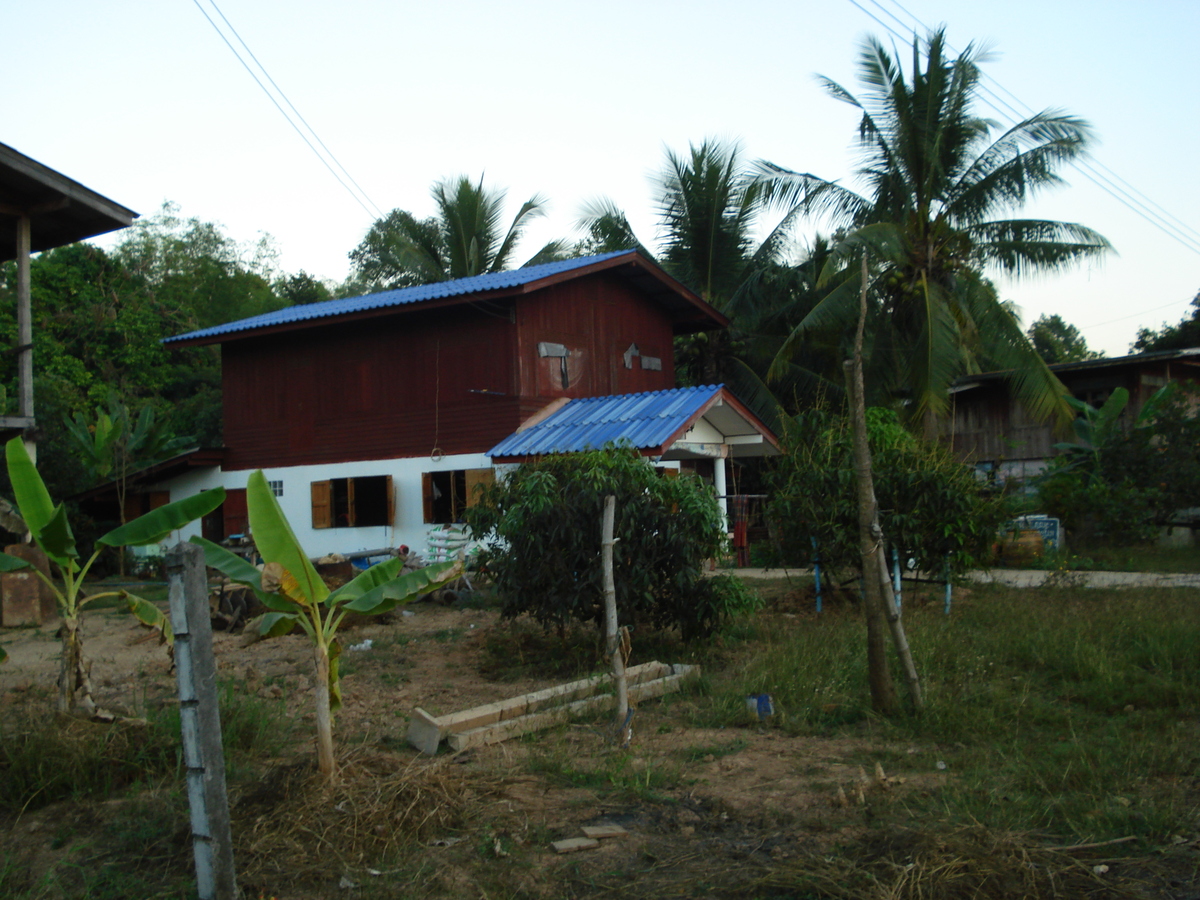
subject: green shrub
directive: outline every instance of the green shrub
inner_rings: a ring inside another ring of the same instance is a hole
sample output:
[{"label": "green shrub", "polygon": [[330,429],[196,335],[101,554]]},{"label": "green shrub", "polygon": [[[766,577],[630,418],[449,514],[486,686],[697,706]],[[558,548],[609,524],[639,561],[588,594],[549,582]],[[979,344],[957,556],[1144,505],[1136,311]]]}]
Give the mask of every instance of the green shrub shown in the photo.
[{"label": "green shrub", "polygon": [[[873,407],[867,411],[875,490],[885,539],[924,571],[956,574],[972,568],[987,554],[1000,523],[1006,518],[1005,503],[978,480],[973,469],[954,460],[945,448],[916,439],[903,428],[894,412]],[[851,430],[847,417],[815,409],[793,420],[785,432],[785,455],[775,463],[769,514],[775,525],[785,563],[803,564],[812,558],[814,539],[823,565],[839,571],[857,570],[861,564]]]},{"label": "green shrub", "polygon": [[562,626],[573,620],[603,623],[604,603],[601,558],[601,520],[605,496],[616,495],[614,575],[619,620],[624,624],[679,628],[686,640],[709,634],[729,615],[754,605],[749,595],[722,582],[711,584],[701,578],[703,562],[718,555],[723,537],[719,507],[711,488],[694,477],[663,477],[633,449],[610,448],[600,451],[549,457],[524,465],[482,492],[481,502],[467,511],[468,525],[486,542],[482,561],[494,579],[506,618],[528,613],[541,624]]}]

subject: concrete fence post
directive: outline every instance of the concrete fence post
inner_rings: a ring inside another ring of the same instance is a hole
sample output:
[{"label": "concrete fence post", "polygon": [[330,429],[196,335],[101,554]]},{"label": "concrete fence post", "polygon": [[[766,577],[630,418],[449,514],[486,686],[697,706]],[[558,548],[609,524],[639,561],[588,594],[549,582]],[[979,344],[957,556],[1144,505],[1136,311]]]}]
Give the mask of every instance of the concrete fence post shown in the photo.
[{"label": "concrete fence post", "polygon": [[175,638],[175,659],[180,702],[182,738],[199,900],[235,900],[237,895],[232,848],[231,829],[226,785],[205,565],[201,547],[180,542],[166,556],[171,623]]}]

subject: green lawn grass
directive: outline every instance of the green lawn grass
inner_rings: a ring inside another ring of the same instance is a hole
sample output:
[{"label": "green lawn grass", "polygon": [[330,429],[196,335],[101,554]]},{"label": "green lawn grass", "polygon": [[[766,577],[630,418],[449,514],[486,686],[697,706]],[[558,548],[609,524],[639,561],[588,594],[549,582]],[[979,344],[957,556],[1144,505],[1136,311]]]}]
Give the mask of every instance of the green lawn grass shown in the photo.
[{"label": "green lawn grass", "polygon": [[[907,605],[903,615],[927,702],[924,713],[879,721],[869,710],[864,627],[855,607],[836,608],[792,627],[763,629],[760,648],[745,665],[723,678],[715,677],[711,703],[699,714],[703,725],[726,721],[738,713],[747,694],[770,692],[776,700],[784,730],[799,734],[862,733],[864,727],[885,741],[934,745],[957,777],[931,801],[928,812],[993,828],[1038,831],[1096,841],[1132,834],[1162,838],[1196,829],[1200,793],[1186,788],[1200,767],[1200,590],[1021,590],[991,586],[971,590],[946,617],[937,603]],[[892,661],[898,690],[904,690],[898,666]]]}]

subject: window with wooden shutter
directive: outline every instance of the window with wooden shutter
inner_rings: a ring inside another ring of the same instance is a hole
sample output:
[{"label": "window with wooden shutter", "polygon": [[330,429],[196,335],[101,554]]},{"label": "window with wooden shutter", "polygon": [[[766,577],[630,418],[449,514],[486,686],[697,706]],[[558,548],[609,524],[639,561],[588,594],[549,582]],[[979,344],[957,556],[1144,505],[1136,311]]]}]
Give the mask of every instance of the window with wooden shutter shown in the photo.
[{"label": "window with wooden shutter", "polygon": [[312,528],[329,528],[333,526],[332,515],[332,481],[324,481],[312,482],[311,489]]},{"label": "window with wooden shutter", "polygon": [[393,526],[395,518],[394,491],[392,475],[381,475],[326,480],[312,483],[313,528],[368,527]]},{"label": "window with wooden shutter", "polygon": [[227,538],[236,534],[246,534],[249,528],[246,489],[227,489],[225,499],[222,506],[223,514],[223,537]]},{"label": "window with wooden shutter", "polygon": [[349,528],[358,525],[358,519],[356,503],[356,479],[346,479],[346,500],[345,523]]},{"label": "window with wooden shutter", "polygon": [[465,471],[465,484],[466,488],[465,507],[472,507],[479,502],[481,490],[485,487],[492,485],[495,479],[493,468],[470,469]]},{"label": "window with wooden shutter", "polygon": [[422,482],[424,521],[428,524],[453,524],[461,521],[465,510],[479,502],[479,487],[494,483],[494,468],[443,471],[423,473]]}]

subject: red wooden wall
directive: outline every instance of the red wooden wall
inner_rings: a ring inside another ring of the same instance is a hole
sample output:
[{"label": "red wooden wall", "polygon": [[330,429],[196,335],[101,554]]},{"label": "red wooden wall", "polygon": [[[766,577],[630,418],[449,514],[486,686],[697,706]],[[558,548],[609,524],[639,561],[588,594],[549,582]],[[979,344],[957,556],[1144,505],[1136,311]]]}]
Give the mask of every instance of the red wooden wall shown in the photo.
[{"label": "red wooden wall", "polygon": [[[316,323],[312,328],[263,337],[229,341],[222,346],[226,470],[429,455],[436,447],[444,454],[483,452],[517,429],[522,419],[558,396],[580,397],[673,388],[672,325],[668,314],[618,278],[602,272],[553,285],[527,296],[427,310],[414,309],[351,324]],[[538,357],[538,342],[561,343],[571,350],[568,389],[561,389],[560,359]],[[644,370],[639,356],[627,370],[622,356],[634,342],[642,355],[660,358],[662,371]]]},{"label": "red wooden wall", "polygon": [[[607,272],[561,283],[520,299],[516,307],[520,362],[520,390],[526,412],[535,411],[554,398],[565,396],[573,398],[669,389],[675,386],[671,319],[660,306],[651,303],[625,281]],[[561,385],[561,360],[538,356],[538,342],[560,343],[572,351],[567,363],[570,385],[564,390]],[[625,368],[623,354],[635,343],[641,355],[660,359],[662,371],[644,370],[640,356],[632,359],[632,369]]]},{"label": "red wooden wall", "polygon": [[224,395],[224,440],[228,451],[225,468],[234,469],[429,455],[437,445],[444,454],[484,451],[517,428],[520,420],[513,373],[514,328],[506,315],[490,315],[467,306],[426,312],[411,312],[349,325],[329,325],[275,336],[227,343],[222,348]]}]

